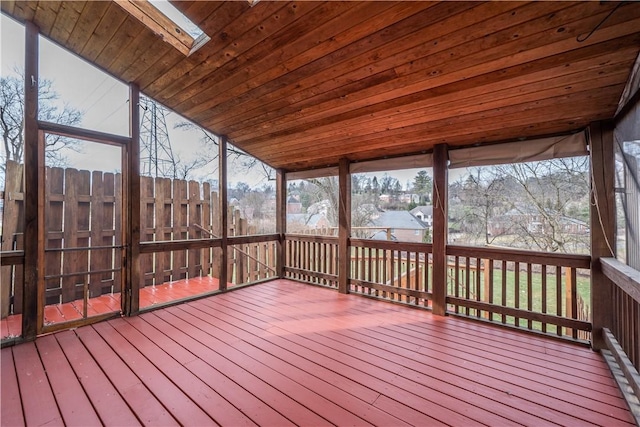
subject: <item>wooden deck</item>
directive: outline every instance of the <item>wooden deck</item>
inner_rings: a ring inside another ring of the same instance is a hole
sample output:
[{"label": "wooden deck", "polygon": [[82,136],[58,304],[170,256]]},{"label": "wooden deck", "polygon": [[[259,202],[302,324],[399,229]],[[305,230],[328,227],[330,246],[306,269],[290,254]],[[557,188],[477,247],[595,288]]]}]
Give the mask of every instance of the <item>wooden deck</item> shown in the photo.
[{"label": "wooden deck", "polygon": [[[166,283],[156,286],[148,286],[140,289],[140,308],[144,309],[157,305],[214,291],[219,289],[219,282],[217,278],[206,276],[187,279]],[[62,304],[48,305],[44,307],[44,321],[46,325],[80,319],[83,315],[83,301],[79,300]],[[88,317],[120,311],[121,307],[120,294],[107,294],[97,297],[89,298],[87,302],[87,311]],[[0,321],[0,338],[6,339],[20,336],[22,327],[22,315],[9,315]],[[227,286],[232,287],[233,283]]]},{"label": "wooden deck", "polygon": [[426,425],[528,425],[633,426],[630,414],[601,356],[586,348],[452,317],[436,317],[427,312],[285,280],[279,280],[129,318],[123,318],[41,337],[34,342],[2,349],[2,425],[207,425]]}]

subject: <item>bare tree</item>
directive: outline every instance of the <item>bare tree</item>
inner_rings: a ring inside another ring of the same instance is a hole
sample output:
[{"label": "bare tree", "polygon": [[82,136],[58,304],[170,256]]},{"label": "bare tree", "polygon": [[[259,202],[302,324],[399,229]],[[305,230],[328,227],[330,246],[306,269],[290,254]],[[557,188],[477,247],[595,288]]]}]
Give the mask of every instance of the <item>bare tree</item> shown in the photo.
[{"label": "bare tree", "polygon": [[528,248],[551,252],[583,252],[587,250],[589,241],[587,224],[589,216],[588,157],[575,157],[533,162],[492,166],[470,169],[470,173],[452,187],[451,215],[461,231],[471,238],[471,242],[488,244],[497,243],[504,245]]},{"label": "bare tree", "polygon": [[[198,157],[200,164],[189,169],[195,169],[206,166],[208,164],[213,162],[218,159],[219,151],[219,137],[205,129],[191,122],[185,121],[177,123],[173,128],[189,131],[194,131],[200,134],[199,138],[201,146],[198,152]],[[237,162],[242,169],[247,172],[254,171],[270,181],[275,181],[275,170],[232,144],[227,144],[227,153],[228,159],[232,162]]]},{"label": "bare tree", "polygon": [[570,157],[537,162],[504,165],[495,167],[495,172],[501,176],[507,176],[514,181],[521,196],[522,202],[514,204],[514,210],[520,213],[521,220],[514,223],[514,232],[523,243],[543,251],[556,252],[580,252],[588,249],[588,235],[586,231],[586,220],[588,220],[589,194],[589,159],[585,157]]},{"label": "bare tree", "polygon": [[[16,71],[17,75],[9,76],[0,78],[0,129],[2,136],[4,152],[2,154],[3,158],[0,167],[5,170],[6,161],[14,161],[19,163],[23,162],[24,150],[24,78],[22,73]],[[38,82],[38,95],[39,99],[38,112],[39,120],[70,125],[78,125],[82,119],[82,113],[78,110],[65,103],[60,107],[59,103],[54,102],[60,98],[53,87],[53,81],[44,79]],[[47,135],[46,142],[46,157],[48,165],[62,166],[66,163],[63,153],[63,149],[70,149],[77,150],[77,141],[66,137],[54,135]]]}]

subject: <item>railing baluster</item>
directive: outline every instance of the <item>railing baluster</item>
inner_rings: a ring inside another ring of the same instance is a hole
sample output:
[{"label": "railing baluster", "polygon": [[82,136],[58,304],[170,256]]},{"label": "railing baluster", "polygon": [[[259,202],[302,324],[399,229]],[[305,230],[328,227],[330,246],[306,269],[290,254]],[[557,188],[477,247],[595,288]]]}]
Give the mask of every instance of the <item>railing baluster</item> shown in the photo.
[{"label": "railing baluster", "polygon": [[[532,271],[532,263],[527,263],[527,311],[531,312],[533,304],[532,303],[533,296]],[[527,323],[528,329],[532,329],[532,320],[528,319]]]},{"label": "railing baluster", "polygon": [[[547,268],[546,264],[541,264],[541,284],[542,306],[542,313],[547,314]],[[547,331],[547,326],[546,322],[542,322],[542,331],[546,333]]]},{"label": "railing baluster", "polygon": [[[514,307],[520,309],[520,263],[515,261],[514,266]],[[515,316],[514,320],[514,324],[518,327],[520,327],[520,318]]]},{"label": "railing baluster", "polygon": [[[502,264],[502,273],[501,277],[502,283],[501,292],[502,290],[501,300],[502,306],[505,307],[507,306],[507,261],[503,259]],[[502,313],[502,324],[506,324],[507,319],[506,314]]]}]

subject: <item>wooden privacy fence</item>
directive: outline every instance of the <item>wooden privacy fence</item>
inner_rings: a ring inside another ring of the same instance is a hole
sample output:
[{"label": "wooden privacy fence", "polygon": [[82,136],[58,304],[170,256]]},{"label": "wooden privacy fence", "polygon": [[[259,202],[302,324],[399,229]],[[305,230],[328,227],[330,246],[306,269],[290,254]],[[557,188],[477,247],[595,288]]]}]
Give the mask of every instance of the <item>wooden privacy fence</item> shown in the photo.
[{"label": "wooden privacy fence", "polygon": [[[24,250],[23,236],[24,226],[23,165],[12,161],[7,161],[5,175],[5,187],[2,197],[3,206],[2,227],[1,232],[2,236],[1,251]],[[21,264],[14,266],[0,266],[1,314],[2,319],[13,312],[21,313],[22,301],[23,268]]]},{"label": "wooden privacy fence", "polygon": [[[122,282],[122,226],[123,200],[121,174],[68,168],[47,167],[45,173],[45,231],[44,235],[45,259],[45,304],[58,304],[120,291]],[[220,235],[219,206],[217,193],[212,191],[209,183],[161,178],[141,177],[141,242],[159,242],[207,238]],[[220,248],[201,248],[170,251],[158,248],[157,252],[141,254],[141,287],[205,275],[218,276]],[[275,242],[247,242],[228,249],[229,278],[238,284],[274,276]],[[3,196],[2,251],[23,250],[24,209],[23,200],[22,165],[8,161],[5,188]],[[2,316],[21,313],[22,283],[22,266],[5,266],[1,268]],[[229,237],[251,234],[253,230],[237,209],[229,207]]]},{"label": "wooden privacy fence", "polygon": [[[212,191],[210,183],[163,178],[141,177],[141,242],[161,242],[210,238],[218,238],[221,236],[218,192]],[[220,264],[216,261],[220,258],[221,248],[210,248],[175,250],[163,250],[142,254],[140,258],[141,278],[140,288],[190,278],[209,275],[219,277]],[[229,247],[227,258],[228,279],[235,285],[273,277],[275,262],[275,242],[253,242]],[[228,238],[253,234],[255,230],[241,214],[240,210],[230,205],[228,212]]]}]

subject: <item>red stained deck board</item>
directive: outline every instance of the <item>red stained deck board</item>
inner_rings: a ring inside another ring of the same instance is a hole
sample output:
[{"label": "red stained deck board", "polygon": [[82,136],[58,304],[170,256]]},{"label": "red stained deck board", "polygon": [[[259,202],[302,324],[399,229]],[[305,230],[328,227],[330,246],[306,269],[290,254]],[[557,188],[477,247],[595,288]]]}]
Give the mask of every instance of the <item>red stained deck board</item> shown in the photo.
[{"label": "red stained deck board", "polygon": [[21,400],[25,417],[26,425],[32,426],[47,425],[63,425],[63,421],[59,411],[45,371],[34,343],[25,343],[12,348],[20,391]]},{"label": "red stained deck board", "polygon": [[93,326],[98,333],[121,358],[143,383],[175,418],[181,425],[210,425],[214,424],[212,419],[184,393],[166,376],[119,334],[109,322],[102,322]]},{"label": "red stained deck board", "polygon": [[246,370],[247,363],[240,367],[241,360],[237,360],[232,357],[227,357],[222,353],[227,353],[223,347],[223,343],[168,312],[170,309],[159,312],[158,316],[168,324],[175,326],[180,332],[197,341],[204,347],[200,351],[199,357],[220,368],[225,374],[280,413],[285,415],[294,423],[300,425],[326,425],[330,424],[327,420],[298,402],[295,396],[287,395],[268,380],[277,380],[268,370],[262,371],[265,366],[253,366]]},{"label": "red stained deck board", "polygon": [[193,308],[201,311],[200,318],[216,324],[221,328],[234,334],[243,340],[264,350],[293,366],[302,369],[306,372],[330,383],[368,403],[372,403],[379,397],[379,393],[372,390],[353,380],[337,374],[324,365],[300,356],[289,350],[289,345],[279,346],[272,343],[267,333],[247,322],[247,318],[240,315],[234,317],[217,311],[222,307],[214,304],[210,305],[210,301],[202,301],[192,304]]},{"label": "red stained deck board", "polygon": [[[349,345],[333,348],[325,342],[317,344],[309,337],[304,338],[296,337],[293,332],[291,340],[302,346],[306,346],[330,358],[334,363],[339,362],[366,373],[365,379],[371,387],[375,387],[375,382],[370,381],[375,378],[379,380],[377,384],[378,389],[381,393],[385,390],[392,390],[392,395],[404,403],[411,402],[410,406],[414,407],[443,423],[452,422],[459,425],[473,425],[477,422],[488,425],[502,425],[515,422],[514,420],[508,420],[484,409],[479,406],[474,406],[460,399],[460,396],[451,396],[433,387],[426,387],[408,380],[404,380],[395,371],[398,365],[379,363],[376,354],[370,357],[359,358],[353,355],[354,351]],[[475,419],[471,419],[463,414],[473,411]],[[282,336],[288,335],[291,331],[283,331]],[[474,399],[479,402],[483,400],[479,396]],[[456,407],[455,410],[448,409]]]},{"label": "red stained deck board", "polygon": [[101,424],[100,420],[93,407],[90,401],[85,394],[82,387],[53,335],[50,335],[39,338],[36,342],[36,346],[50,382],[58,407],[60,410],[65,424],[68,425],[88,426]]},{"label": "red stained deck board", "polygon": [[[213,366],[207,363],[202,358],[198,358],[185,364],[186,368],[209,384],[216,390],[223,394],[231,402],[259,425],[275,425],[280,426],[293,425],[290,421],[226,376]],[[177,342],[170,339],[171,329],[167,328],[165,322],[152,313],[141,315],[147,325],[139,327],[151,328],[157,331],[156,342],[169,352],[175,354]],[[161,330],[165,329],[169,335],[165,335]],[[213,360],[208,361],[214,365]]]},{"label": "red stained deck board", "polygon": [[89,327],[79,328],[76,333],[93,358],[100,366],[118,392],[131,408],[143,425],[179,425],[167,410],[141,382],[139,378],[131,371],[118,355],[96,332],[90,325]]},{"label": "red stained deck board", "polygon": [[[401,326],[403,333],[398,336],[412,333],[414,329],[418,330],[417,334],[433,336],[443,336],[448,342],[457,343],[459,338],[470,343],[474,343],[473,348],[482,347],[481,357],[485,358],[493,354],[499,357],[510,356],[502,361],[508,364],[514,354],[511,349],[515,343],[508,344],[499,349],[495,341],[486,339],[478,340],[475,335],[463,330],[458,329],[452,324],[460,319],[452,319],[451,324],[448,320],[444,329],[442,322],[432,321],[425,322],[425,317],[417,318],[407,318],[416,322],[403,322]],[[549,376],[560,375],[568,371],[568,375],[561,379],[571,383],[576,378],[586,377],[590,382],[596,381],[611,385],[611,375],[603,364],[597,368],[583,369],[581,364],[570,363],[556,370],[558,358],[550,359],[542,352],[531,353],[531,351],[516,359],[518,363],[523,362],[518,368],[531,369],[538,373],[542,370],[549,372]],[[594,353],[581,347],[572,345],[565,345],[566,348],[571,348],[581,355]],[[301,325],[308,314],[300,312],[297,324]],[[399,326],[394,326],[395,321],[380,326],[386,328],[394,328],[398,330]],[[499,329],[495,327],[485,327],[484,330]],[[336,317],[328,316],[328,320],[335,321]],[[362,309],[361,314],[369,314],[371,313]],[[291,311],[295,312],[300,309],[291,307]],[[268,301],[270,297],[266,296],[261,299]],[[410,314],[415,310],[404,310]],[[397,314],[404,317],[405,312]],[[474,323],[466,321],[465,324]],[[424,312],[419,315],[429,314]],[[357,312],[352,314],[357,316]]]},{"label": "red stained deck board", "polygon": [[135,328],[131,328],[129,324],[122,318],[109,323],[142,354],[161,371],[192,400],[214,420],[218,425],[251,426],[257,425],[199,378],[193,374],[180,363],[174,359],[160,347]]},{"label": "red stained deck board", "polygon": [[22,411],[20,395],[13,356],[11,348],[5,348],[1,350],[0,358],[1,370],[0,393],[2,397],[0,405],[0,418],[2,425],[11,426],[24,426],[25,423]]},{"label": "red stained deck board", "polygon": [[55,334],[55,337],[63,351],[71,367],[78,378],[87,396],[91,401],[103,424],[108,425],[135,426],[140,424],[134,414],[95,361],[73,331],[66,331]]},{"label": "red stained deck board", "polygon": [[[304,370],[278,357],[271,354],[263,349],[264,340],[253,346],[250,342],[255,341],[257,337],[241,333],[232,325],[221,322],[215,322],[215,318],[208,318],[206,314],[192,307],[180,307],[189,317],[181,317],[187,321],[190,316],[209,334],[224,342],[226,334],[230,337],[231,346],[242,353],[243,359],[247,357],[266,365],[283,376],[312,391],[328,400],[333,399],[338,402],[342,409],[347,408],[352,413],[367,422],[376,425],[408,425],[399,419],[372,408],[364,401],[344,392],[333,384],[314,376],[314,371],[319,369]],[[348,420],[329,420],[340,425],[348,423]],[[332,414],[336,414],[336,409],[327,409]],[[287,382],[284,387],[293,385]]]},{"label": "red stained deck board", "polygon": [[[498,397],[495,401],[491,401],[482,396],[478,396],[471,398],[475,403],[484,405],[485,406],[491,406],[493,412],[497,407],[501,406],[501,401],[504,397],[504,392],[499,393],[496,393]],[[263,340],[256,344],[259,348],[268,348],[272,349],[275,348],[275,350],[271,350],[278,354],[282,357],[282,350],[285,348],[290,348],[295,344],[291,342],[287,343],[281,343],[283,349],[273,345],[269,346],[269,341]],[[528,415],[515,410],[508,410],[511,408],[505,407],[503,412],[507,414],[504,416],[510,416],[514,419],[520,422],[527,421]],[[440,389],[447,388],[451,391],[458,392],[458,394],[468,395],[469,390],[465,391],[463,386],[459,391],[454,385],[450,385],[446,382],[448,378],[444,378],[441,383]],[[423,383],[424,386],[432,388],[433,390],[437,390],[439,388],[433,383],[437,380],[430,376],[435,374],[430,371],[429,376],[430,374],[429,380]],[[218,317],[219,322],[215,323],[221,325],[235,323],[240,323],[238,322],[233,322],[229,319],[225,322],[225,318]],[[374,354],[371,360],[364,360],[363,362],[368,364],[375,363],[378,358],[378,355]],[[541,425],[541,421],[535,417],[531,417],[528,421],[531,422],[535,422]],[[356,378],[364,376],[366,379],[359,379],[362,381],[366,381],[367,374],[361,373],[359,376],[356,372]],[[415,372],[408,374],[411,378],[421,374],[418,372]],[[246,348],[247,343],[243,341],[236,345]],[[356,369],[358,364],[356,364],[350,375],[354,375],[353,371],[357,372]],[[216,313],[218,311],[213,308],[212,313]],[[331,377],[331,374],[337,375],[331,371],[328,376]],[[380,368],[380,369],[384,369],[384,362]],[[338,401],[344,402],[344,398]],[[399,365],[390,365],[394,367]],[[280,352],[276,351],[280,348]],[[317,354],[316,356],[310,356],[317,358]],[[335,360],[332,364],[336,364]],[[327,377],[327,374],[322,375]],[[312,372],[313,368],[310,369]],[[230,327],[230,325],[225,327]]]},{"label": "red stained deck board", "polygon": [[[587,399],[581,399],[580,396],[569,396],[574,398],[578,402],[583,403],[574,407],[574,404],[568,406],[573,414],[591,413],[593,411],[588,411],[590,405],[595,405],[601,412],[601,414],[594,414],[590,416],[601,423],[606,419],[611,415],[624,419],[628,412],[627,412],[623,401],[619,400],[614,405],[608,406],[613,402],[608,402],[604,404],[597,402],[592,402]],[[267,297],[262,295],[258,298],[248,298],[248,301],[253,304],[259,305],[264,304],[263,308],[260,310],[255,310],[254,306],[254,311],[262,313],[264,311],[269,311],[273,307],[281,307],[281,304],[276,304]],[[322,320],[322,324],[326,327],[318,329],[325,330],[334,328],[339,331],[345,329],[345,328],[339,325],[331,326],[331,322],[338,322],[334,320],[340,316],[334,316]],[[547,397],[543,395],[549,387],[540,384],[540,387],[542,394],[538,395],[533,394],[532,401],[536,403],[540,397]],[[556,399],[547,399],[550,407],[558,406]],[[464,372],[469,366],[473,366],[473,364],[467,364],[466,368],[464,365],[459,366],[460,372]],[[285,318],[290,316],[290,311],[288,306],[283,314]],[[449,349],[445,343],[440,346],[434,346],[436,347]],[[300,315],[300,321],[303,322],[304,317],[308,315],[306,314]],[[359,330],[356,332],[351,332],[355,335],[361,334],[363,330]],[[349,348],[350,344],[345,344],[346,345],[338,348],[340,349]],[[424,334],[422,344],[425,344],[424,339],[429,334]],[[414,350],[421,346],[418,342]],[[584,409],[579,409],[579,406],[588,407]],[[549,379],[543,376],[542,379],[546,381]],[[461,356],[464,357],[464,353],[456,356],[457,357]],[[278,315],[274,313],[272,319]],[[397,335],[402,336],[400,330]],[[298,304],[303,306],[300,300]],[[292,333],[291,328],[287,332]],[[427,356],[424,360],[430,360]],[[274,320],[275,325],[279,323]],[[584,351],[589,351],[591,350],[581,349]],[[561,407],[564,402],[560,402]],[[379,316],[380,312],[375,314]],[[239,301],[235,301],[237,305]],[[478,356],[482,357],[482,353]],[[496,378],[500,379],[500,375]],[[327,344],[325,341],[323,345]],[[315,302],[311,303],[315,305]],[[437,350],[433,351],[437,353]],[[604,416],[607,418],[601,418]],[[530,397],[531,393],[529,393]]]},{"label": "red stained deck board", "polygon": [[[306,405],[327,404],[316,395],[308,395],[303,388],[294,386],[291,382],[283,379],[282,376],[274,375],[269,368],[264,378],[268,382],[275,387],[279,388],[282,392],[294,397],[301,403]],[[429,396],[434,399],[436,404],[430,407],[430,416],[446,418],[451,422],[458,424],[471,425],[477,425],[473,420],[451,410],[447,407],[441,404],[440,396]],[[327,411],[327,415],[332,415],[330,421],[339,425],[344,425],[347,421],[341,418],[342,412],[342,408],[338,408],[335,404],[328,406],[321,406],[315,412],[325,413],[322,411]],[[394,392],[403,395],[403,400],[405,399],[413,402],[414,406],[421,406],[428,405],[430,401],[425,398],[419,397],[411,392],[405,393],[399,389]],[[259,369],[264,371],[264,367],[259,367],[257,361],[248,360],[240,357],[233,358],[233,353],[229,356],[234,360],[242,362],[245,368],[252,371]],[[224,347],[221,340],[211,340],[211,345],[217,348]],[[363,420],[352,420],[350,423],[362,424]],[[505,420],[498,417],[493,417],[493,420],[500,420],[503,424]],[[189,316],[182,315],[181,318],[188,318]],[[178,311],[176,306],[172,311]],[[310,408],[313,409],[317,408],[317,406]],[[491,417],[489,413],[486,416]]]},{"label": "red stained deck board", "polygon": [[[421,425],[576,425],[633,426],[633,421],[600,355],[586,348],[454,317],[434,317],[431,313],[285,280],[276,280],[130,318],[118,319],[55,334],[2,350],[2,417],[21,425],[23,411],[11,410],[22,404],[28,425],[62,424],[70,402],[72,396],[92,405],[82,416],[98,415],[104,425],[175,425],[181,423],[284,425],[296,424]],[[179,283],[171,287],[197,291],[195,283]],[[56,391],[68,382],[68,396]],[[103,295],[99,303],[108,305]],[[158,292],[166,294],[169,286]]]}]

